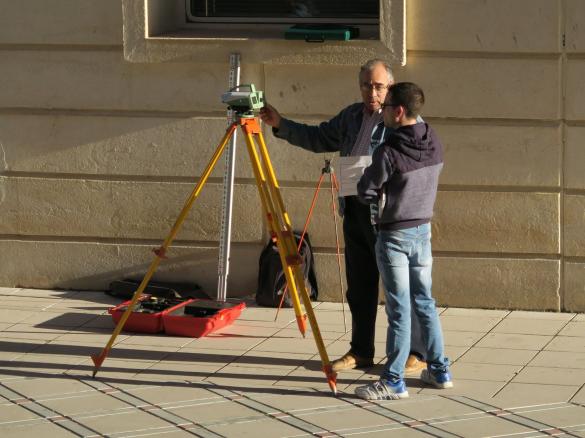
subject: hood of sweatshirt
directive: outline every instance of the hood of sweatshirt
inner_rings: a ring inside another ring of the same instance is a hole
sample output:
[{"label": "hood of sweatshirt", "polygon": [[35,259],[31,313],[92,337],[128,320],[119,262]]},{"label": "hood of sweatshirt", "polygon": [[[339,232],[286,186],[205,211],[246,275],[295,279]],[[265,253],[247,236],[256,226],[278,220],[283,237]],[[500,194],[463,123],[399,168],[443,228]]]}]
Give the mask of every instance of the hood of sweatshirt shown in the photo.
[{"label": "hood of sweatshirt", "polygon": [[434,131],[427,123],[417,123],[417,124],[400,127],[394,130],[387,140],[386,145],[389,154],[393,159],[394,165],[402,172],[415,169],[425,165],[439,164],[443,160],[443,148]]}]

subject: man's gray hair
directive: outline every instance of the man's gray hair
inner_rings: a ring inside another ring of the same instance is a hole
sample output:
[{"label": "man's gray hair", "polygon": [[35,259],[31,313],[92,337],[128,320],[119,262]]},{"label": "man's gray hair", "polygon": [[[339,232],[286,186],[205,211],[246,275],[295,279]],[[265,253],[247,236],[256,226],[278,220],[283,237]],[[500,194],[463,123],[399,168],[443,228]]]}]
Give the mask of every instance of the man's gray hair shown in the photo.
[{"label": "man's gray hair", "polygon": [[360,68],[360,72],[359,74],[361,78],[362,73],[371,71],[378,65],[382,65],[386,70],[388,75],[388,79],[390,83],[394,83],[394,78],[391,66],[387,62],[383,60],[378,58],[374,58],[369,60],[363,64]]}]

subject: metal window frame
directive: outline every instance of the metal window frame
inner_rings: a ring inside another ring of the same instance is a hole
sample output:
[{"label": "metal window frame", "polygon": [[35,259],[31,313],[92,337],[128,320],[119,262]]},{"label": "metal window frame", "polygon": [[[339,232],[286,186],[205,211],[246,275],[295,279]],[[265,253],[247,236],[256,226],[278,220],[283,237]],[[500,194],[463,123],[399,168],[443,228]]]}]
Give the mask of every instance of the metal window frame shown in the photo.
[{"label": "metal window frame", "polygon": [[185,7],[187,23],[214,23],[237,24],[327,24],[379,25],[379,16],[376,18],[325,18],[321,17],[317,18],[305,17],[285,17],[281,18],[271,17],[201,17],[192,15],[190,6],[191,0],[185,0]]}]

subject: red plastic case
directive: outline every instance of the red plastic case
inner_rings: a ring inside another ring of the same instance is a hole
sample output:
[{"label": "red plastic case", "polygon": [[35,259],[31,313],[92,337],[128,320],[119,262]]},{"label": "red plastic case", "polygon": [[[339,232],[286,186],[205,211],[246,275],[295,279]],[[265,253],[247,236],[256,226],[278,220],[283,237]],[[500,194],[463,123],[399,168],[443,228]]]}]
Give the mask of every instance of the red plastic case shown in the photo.
[{"label": "red plastic case", "polygon": [[220,309],[213,315],[203,317],[187,315],[184,312],[187,305],[209,300],[191,299],[162,313],[162,320],[165,333],[169,335],[192,337],[202,337],[228,325],[238,318],[245,307],[245,303],[234,304],[230,307]]},{"label": "red plastic case", "polygon": [[[163,323],[162,316],[172,310],[185,304],[184,302],[183,302],[156,313],[150,313],[132,312],[129,316],[123,328],[124,331],[143,333],[159,333],[163,331]],[[131,303],[130,299],[113,308],[108,309],[108,311],[112,316],[113,320],[117,324],[120,320],[127,307]],[[145,294],[139,300],[139,302],[149,299],[151,295]]]}]

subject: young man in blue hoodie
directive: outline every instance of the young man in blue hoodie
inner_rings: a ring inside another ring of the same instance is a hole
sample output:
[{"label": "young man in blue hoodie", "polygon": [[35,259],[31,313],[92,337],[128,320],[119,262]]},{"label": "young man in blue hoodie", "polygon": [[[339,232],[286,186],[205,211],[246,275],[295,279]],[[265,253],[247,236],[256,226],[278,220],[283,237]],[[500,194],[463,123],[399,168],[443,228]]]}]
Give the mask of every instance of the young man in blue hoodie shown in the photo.
[{"label": "young man in blue hoodie", "polygon": [[355,393],[361,398],[369,400],[399,399],[408,397],[404,379],[404,365],[410,349],[411,303],[420,322],[427,355],[427,369],[422,371],[421,380],[437,388],[449,388],[453,386],[449,370],[449,361],[444,355],[443,336],[437,311],[431,292],[431,277],[432,263],[430,222],[437,191],[439,175],[443,166],[443,148],[431,127],[425,123],[416,123],[424,102],[424,93],[416,84],[403,82],[392,85],[382,106],[384,123],[388,127],[394,128],[386,142],[374,151],[371,165],[366,168],[358,184],[358,195],[362,202],[379,205],[375,218],[377,233],[375,249],[378,267],[384,284],[387,314],[389,323],[386,348],[387,362],[379,381],[356,388]]}]

